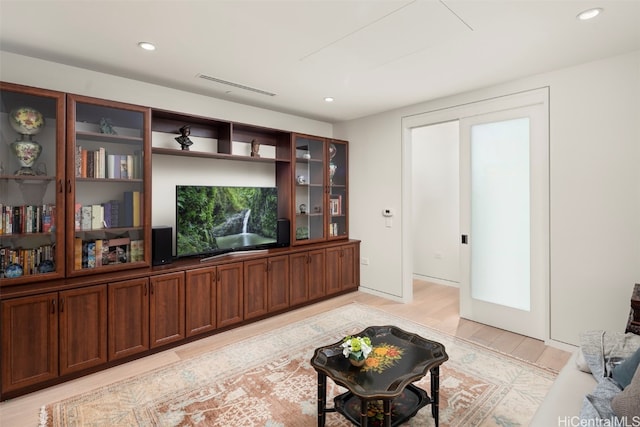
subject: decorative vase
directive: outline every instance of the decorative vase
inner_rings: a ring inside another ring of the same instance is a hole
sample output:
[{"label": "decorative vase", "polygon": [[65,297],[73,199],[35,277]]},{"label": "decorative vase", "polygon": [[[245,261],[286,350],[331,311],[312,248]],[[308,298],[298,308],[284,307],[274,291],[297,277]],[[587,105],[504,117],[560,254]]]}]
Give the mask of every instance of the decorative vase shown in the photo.
[{"label": "decorative vase", "polygon": [[337,169],[337,165],[335,163],[331,162],[330,161],[329,168],[330,182],[333,186],[333,179]]},{"label": "decorative vase", "polygon": [[40,132],[45,125],[45,121],[43,115],[36,109],[29,107],[20,107],[11,111],[8,117],[11,126],[16,132],[22,135],[34,135]]},{"label": "decorative vase", "polygon": [[24,135],[28,138],[17,140],[10,145],[17,158],[21,168],[14,173],[17,175],[37,175],[33,168],[42,151],[42,146],[36,141],[31,140],[29,135]]},{"label": "decorative vase", "polygon": [[358,357],[352,354],[350,354],[348,359],[352,365],[356,367],[363,367],[367,359],[362,356]]},{"label": "decorative vase", "polygon": [[15,109],[10,112],[8,116],[9,123],[14,130],[20,134],[19,138],[10,145],[22,168],[15,172],[16,175],[37,175],[33,168],[42,151],[42,146],[36,141],[32,140],[32,136],[38,134],[45,125],[45,120],[42,114],[37,110],[33,108],[24,106]]}]

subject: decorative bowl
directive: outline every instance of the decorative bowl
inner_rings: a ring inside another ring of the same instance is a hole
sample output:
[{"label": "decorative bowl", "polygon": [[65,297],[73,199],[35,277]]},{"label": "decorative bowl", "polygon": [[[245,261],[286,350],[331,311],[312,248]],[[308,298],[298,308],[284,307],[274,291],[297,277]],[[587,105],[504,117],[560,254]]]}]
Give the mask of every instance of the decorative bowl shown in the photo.
[{"label": "decorative bowl", "polygon": [[20,107],[11,111],[8,117],[11,127],[20,134],[25,135],[34,135],[40,132],[45,125],[45,120],[43,115],[36,109],[29,107]]},{"label": "decorative bowl", "polygon": [[47,273],[55,271],[55,265],[53,261],[51,260],[43,260],[37,267],[37,271],[40,273]]},{"label": "decorative bowl", "polygon": [[15,278],[19,277],[23,275],[23,269],[21,265],[17,264],[13,263],[15,264],[11,264],[6,268],[5,273],[5,277],[10,278]]}]

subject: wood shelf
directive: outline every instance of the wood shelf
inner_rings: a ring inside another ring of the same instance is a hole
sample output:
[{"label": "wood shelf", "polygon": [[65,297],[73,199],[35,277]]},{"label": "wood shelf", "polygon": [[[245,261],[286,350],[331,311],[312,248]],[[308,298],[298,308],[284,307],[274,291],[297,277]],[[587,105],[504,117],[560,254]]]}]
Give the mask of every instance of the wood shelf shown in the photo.
[{"label": "wood shelf", "polygon": [[182,150],[154,147],[156,148],[152,148],[152,154],[167,155],[175,156],[192,157],[217,159],[243,161],[247,161],[268,163],[281,162],[285,162],[289,163],[291,159],[281,158],[251,157],[252,156],[236,155],[232,154],[216,153],[205,152],[189,150]]}]

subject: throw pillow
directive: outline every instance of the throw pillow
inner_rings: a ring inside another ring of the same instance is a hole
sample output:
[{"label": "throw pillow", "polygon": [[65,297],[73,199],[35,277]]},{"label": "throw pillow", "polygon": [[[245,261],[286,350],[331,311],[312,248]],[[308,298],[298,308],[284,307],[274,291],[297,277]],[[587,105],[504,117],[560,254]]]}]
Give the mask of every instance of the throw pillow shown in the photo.
[{"label": "throw pillow", "polygon": [[630,384],[613,398],[611,402],[611,407],[616,415],[617,417],[626,419],[629,424],[631,421],[640,419],[640,393],[640,368],[638,368],[635,373]]},{"label": "throw pillow", "polygon": [[621,363],[614,368],[612,373],[612,377],[623,389],[627,387],[630,383],[640,364],[640,347],[631,356],[626,359]]}]

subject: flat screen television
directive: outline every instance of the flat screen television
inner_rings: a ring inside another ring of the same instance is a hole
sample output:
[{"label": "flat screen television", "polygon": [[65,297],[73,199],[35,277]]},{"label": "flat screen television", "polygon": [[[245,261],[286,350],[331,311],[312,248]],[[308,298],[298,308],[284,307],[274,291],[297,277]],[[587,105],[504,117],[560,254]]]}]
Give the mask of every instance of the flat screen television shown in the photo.
[{"label": "flat screen television", "polygon": [[176,257],[197,256],[210,256],[238,250],[260,249],[277,245],[277,187],[245,187],[177,185],[176,190]]}]

